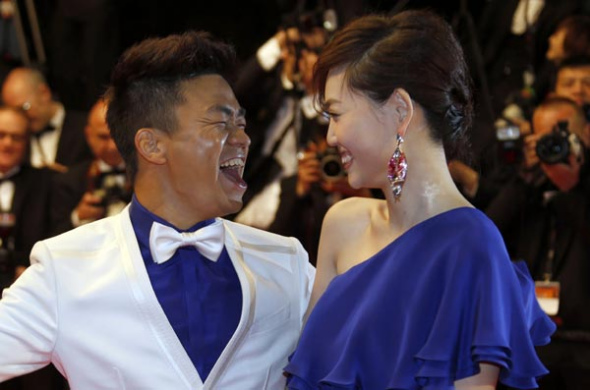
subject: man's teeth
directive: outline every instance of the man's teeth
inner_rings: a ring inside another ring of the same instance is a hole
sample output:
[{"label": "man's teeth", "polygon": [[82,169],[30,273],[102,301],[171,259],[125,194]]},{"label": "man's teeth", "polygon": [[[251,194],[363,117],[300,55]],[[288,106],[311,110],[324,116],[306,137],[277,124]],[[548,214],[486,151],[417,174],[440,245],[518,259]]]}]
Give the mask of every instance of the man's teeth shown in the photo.
[{"label": "man's teeth", "polygon": [[347,154],[345,155],[341,155],[341,161],[343,164],[347,164],[348,163],[352,160],[352,156]]},{"label": "man's teeth", "polygon": [[242,167],[244,166],[244,162],[242,159],[238,158],[233,158],[235,159],[231,159],[225,162],[220,165],[221,168]]}]

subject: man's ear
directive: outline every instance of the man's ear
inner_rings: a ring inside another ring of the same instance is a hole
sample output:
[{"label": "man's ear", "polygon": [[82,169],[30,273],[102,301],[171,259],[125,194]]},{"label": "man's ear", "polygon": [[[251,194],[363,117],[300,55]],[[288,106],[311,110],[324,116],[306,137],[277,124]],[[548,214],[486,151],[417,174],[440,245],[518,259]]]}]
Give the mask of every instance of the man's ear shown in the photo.
[{"label": "man's ear", "polygon": [[393,110],[393,114],[398,125],[397,128],[397,133],[404,138],[406,131],[413,116],[414,112],[413,102],[409,94],[403,88],[397,88],[392,93],[387,103]]},{"label": "man's ear", "polygon": [[37,86],[37,93],[41,101],[48,102],[53,99],[51,90],[47,84],[43,83],[42,83]]},{"label": "man's ear", "polygon": [[157,129],[151,128],[140,128],[135,135],[135,146],[139,157],[140,157],[152,164],[160,165],[165,164],[167,160],[166,155],[166,143],[164,141],[165,134]]}]

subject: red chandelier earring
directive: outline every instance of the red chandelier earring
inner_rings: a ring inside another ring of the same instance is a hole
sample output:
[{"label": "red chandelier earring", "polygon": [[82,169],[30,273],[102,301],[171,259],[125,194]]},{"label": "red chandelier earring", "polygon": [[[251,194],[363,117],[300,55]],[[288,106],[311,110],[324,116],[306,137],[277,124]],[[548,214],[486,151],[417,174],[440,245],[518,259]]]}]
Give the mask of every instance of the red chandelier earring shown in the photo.
[{"label": "red chandelier earring", "polygon": [[402,188],[406,180],[408,166],[405,154],[401,149],[401,145],[404,141],[401,135],[397,134],[397,146],[388,164],[388,178],[395,201],[399,201],[402,192]]}]

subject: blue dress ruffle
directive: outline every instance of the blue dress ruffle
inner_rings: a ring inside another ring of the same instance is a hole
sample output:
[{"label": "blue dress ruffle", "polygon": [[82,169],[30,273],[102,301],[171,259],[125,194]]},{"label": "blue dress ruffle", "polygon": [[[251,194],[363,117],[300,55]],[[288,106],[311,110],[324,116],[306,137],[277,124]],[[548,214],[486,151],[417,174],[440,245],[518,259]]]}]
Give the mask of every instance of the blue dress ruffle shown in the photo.
[{"label": "blue dress ruffle", "polygon": [[548,344],[556,326],[538,306],[534,293],[534,284],[524,263],[511,263],[500,235],[493,223],[480,211],[470,208],[458,208],[438,215],[417,225],[369,259],[334,278],[312,312],[301,337],[298,347],[285,370],[288,377],[288,388],[300,390],[321,389],[405,389],[453,389],[454,381],[478,374],[480,362],[492,363],[500,367],[499,382],[512,387],[524,389],[537,388],[537,378],[547,373],[535,351],[535,346]]}]

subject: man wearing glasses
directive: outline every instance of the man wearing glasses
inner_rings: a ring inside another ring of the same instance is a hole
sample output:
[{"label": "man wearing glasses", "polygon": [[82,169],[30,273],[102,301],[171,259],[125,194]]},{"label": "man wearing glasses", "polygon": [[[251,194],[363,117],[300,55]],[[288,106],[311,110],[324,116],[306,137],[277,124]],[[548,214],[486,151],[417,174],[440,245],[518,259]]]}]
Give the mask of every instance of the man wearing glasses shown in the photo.
[{"label": "man wearing glasses", "polygon": [[[21,110],[0,106],[0,296],[3,289],[9,286],[29,266],[29,253],[35,241],[49,237],[49,199],[52,171],[46,168],[38,169],[24,163],[29,137],[29,120]],[[47,367],[36,372],[0,385],[0,389],[27,388],[48,388],[41,385],[55,378],[56,382],[61,377],[53,367]]]},{"label": "man wearing glasses", "polygon": [[86,113],[66,110],[62,104],[54,99],[52,92],[41,72],[35,69],[20,67],[12,70],[7,76],[2,87],[2,99],[7,106],[23,111],[29,120],[31,132],[30,151],[30,164],[36,167],[48,167],[60,171],[65,171],[73,163],[93,158],[85,141],[83,130],[86,122]]},{"label": "man wearing glasses", "polygon": [[29,253],[34,243],[39,240],[47,237],[49,228],[49,183],[51,176],[41,169],[33,168],[23,163],[29,136],[28,131],[28,119],[22,112],[8,107],[0,107],[0,290],[8,286],[17,277],[21,274],[29,263],[28,258]]}]

